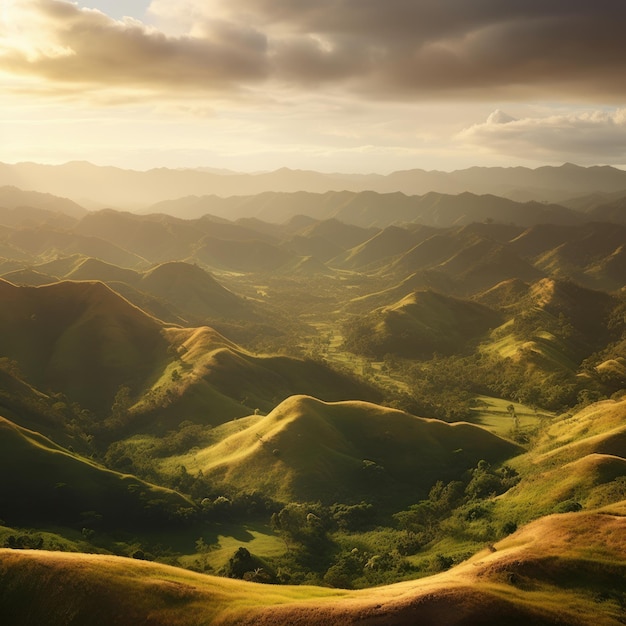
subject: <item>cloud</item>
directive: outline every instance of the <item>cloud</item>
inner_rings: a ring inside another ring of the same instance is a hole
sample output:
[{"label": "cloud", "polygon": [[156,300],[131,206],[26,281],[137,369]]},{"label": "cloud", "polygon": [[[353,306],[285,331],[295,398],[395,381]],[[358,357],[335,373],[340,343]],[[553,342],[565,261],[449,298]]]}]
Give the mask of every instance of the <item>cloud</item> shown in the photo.
[{"label": "cloud", "polygon": [[616,109],[611,111],[588,111],[575,113],[554,115],[546,117],[517,119],[499,110],[493,112],[484,123],[474,125],[461,132],[457,137],[462,141],[503,154],[530,159],[555,161],[572,160],[582,163],[601,161],[607,163],[626,163],[626,109]]},{"label": "cloud", "polygon": [[116,21],[98,11],[82,9],[64,0],[8,0],[6,29],[17,31],[0,42],[0,70],[42,78],[53,82],[104,89],[121,86],[182,95],[222,92],[228,94],[248,88],[314,90],[322,87],[382,99],[502,98],[570,97],[582,101],[600,97],[623,98],[626,94],[626,59],[622,25],[626,22],[626,4],[621,0],[508,0],[324,0],[178,0],[153,0],[149,13],[153,26],[133,20]]},{"label": "cloud", "polygon": [[0,69],[10,73],[42,77],[54,83],[101,87],[131,87],[138,89],[211,91],[233,89],[239,85],[263,80],[268,74],[265,36],[245,26],[220,23],[201,37],[187,36],[171,37],[136,20],[127,18],[117,21],[96,10],[82,9],[71,3],[58,0],[21,0],[20,6],[12,5],[4,25],[4,44],[0,44]]}]

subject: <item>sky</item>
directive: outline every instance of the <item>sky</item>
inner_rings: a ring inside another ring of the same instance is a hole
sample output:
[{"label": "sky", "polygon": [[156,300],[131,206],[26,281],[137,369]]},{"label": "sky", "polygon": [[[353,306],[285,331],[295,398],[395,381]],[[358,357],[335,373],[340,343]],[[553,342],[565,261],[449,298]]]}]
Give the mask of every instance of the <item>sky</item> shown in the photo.
[{"label": "sky", "polygon": [[474,166],[537,166],[562,163],[626,165],[626,2],[620,0],[263,0],[0,0],[0,162],[58,163],[77,160],[142,170],[157,167],[206,167],[245,171],[265,171],[285,167],[329,172],[382,173],[413,168],[451,170]]}]

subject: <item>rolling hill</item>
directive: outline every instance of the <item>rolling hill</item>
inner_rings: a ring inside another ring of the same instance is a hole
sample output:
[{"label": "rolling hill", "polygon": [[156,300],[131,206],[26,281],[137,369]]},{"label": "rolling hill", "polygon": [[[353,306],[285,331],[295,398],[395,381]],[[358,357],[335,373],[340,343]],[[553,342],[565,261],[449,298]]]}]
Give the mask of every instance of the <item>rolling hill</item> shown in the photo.
[{"label": "rolling hill", "polygon": [[521,523],[552,513],[567,510],[589,509],[613,504],[624,499],[626,468],[626,428],[624,421],[626,403],[623,399],[618,401],[609,400],[593,404],[547,426],[533,449],[511,462],[524,475],[520,483],[501,497],[497,507],[509,517]]},{"label": "rolling hill", "polygon": [[517,446],[470,424],[449,424],[362,402],[325,403],[313,397],[300,395],[288,398],[266,416],[257,418],[240,431],[207,448],[167,463],[183,463],[191,472],[200,470],[214,482],[251,492],[258,491],[283,501],[359,502],[364,499],[387,505],[413,499],[420,493],[425,494],[437,479],[452,480],[484,458],[492,462],[502,461],[518,452]]},{"label": "rolling hill", "polygon": [[126,384],[134,393],[143,388],[159,369],[167,358],[167,342],[162,333],[162,324],[125,300],[100,282],[62,282],[35,288],[17,287],[5,281],[0,281],[0,297],[5,305],[0,310],[0,336],[2,355],[17,361],[27,380],[38,387],[62,392],[85,407],[100,412],[111,407],[112,400],[119,388]]},{"label": "rolling hill", "polygon": [[151,485],[132,476],[116,473],[64,449],[38,433],[21,427],[0,416],[0,470],[5,477],[11,476],[0,485],[0,509],[4,520],[10,524],[41,525],[55,523],[80,529],[86,525],[118,530],[148,525],[162,525],[174,522],[179,509],[192,508],[191,502],[175,492]]},{"label": "rolling hill", "polygon": [[245,301],[224,287],[207,272],[195,265],[181,262],[166,262],[146,271],[136,285],[140,290],[160,299],[185,316],[190,316],[193,321],[200,321],[214,318],[249,319],[255,317],[251,307]]},{"label": "rolling hill", "polygon": [[285,626],[295,624],[335,626],[366,623],[375,626],[405,626],[418,623],[460,625],[496,623],[545,626],[579,626],[584,623],[612,626],[622,623],[626,577],[623,560],[626,532],[626,510],[623,504],[603,511],[552,516],[527,526],[452,570],[432,577],[364,591],[351,591],[305,586],[297,587],[271,586],[207,576],[162,565],[118,557],[23,550],[0,550],[0,616],[9,623],[61,625],[71,620],[75,623],[130,625],[140,623],[183,626],[200,624]]},{"label": "rolling hill", "polygon": [[352,345],[360,351],[375,355],[379,360],[386,354],[392,354],[409,358],[431,358],[433,353],[448,354],[462,352],[468,345],[482,337],[490,330],[500,325],[503,320],[498,313],[484,305],[443,295],[434,291],[427,290],[414,292],[394,304],[374,311],[356,324],[347,338],[348,345]]},{"label": "rolling hill", "polygon": [[26,380],[37,388],[60,392],[102,418],[113,413],[118,392],[127,389],[121,416],[124,427],[134,428],[167,424],[171,427],[187,419],[204,423],[219,423],[251,413],[256,408],[267,411],[292,393],[310,393],[331,401],[350,398],[377,399],[379,395],[366,384],[334,371],[324,364],[303,359],[275,356],[256,356],[240,348],[209,327],[191,328],[169,327],[130,303],[102,283],[64,281],[40,287],[20,287],[0,280],[0,297],[5,305],[0,311],[0,335],[1,355],[17,362]]}]

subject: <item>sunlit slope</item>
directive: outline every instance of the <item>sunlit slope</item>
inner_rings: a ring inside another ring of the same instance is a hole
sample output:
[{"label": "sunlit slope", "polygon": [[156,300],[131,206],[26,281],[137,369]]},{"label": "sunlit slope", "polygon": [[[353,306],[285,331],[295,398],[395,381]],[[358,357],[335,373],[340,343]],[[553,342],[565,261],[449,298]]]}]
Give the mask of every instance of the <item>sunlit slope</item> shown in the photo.
[{"label": "sunlit slope", "polygon": [[112,399],[120,386],[125,385],[138,390],[152,377],[167,357],[168,343],[162,333],[162,324],[125,300],[100,282],[63,282],[35,288],[15,286],[5,281],[0,281],[0,297],[4,305],[0,310],[0,343],[3,355],[16,361],[28,381],[39,387],[63,392],[86,407],[95,410],[110,409]]},{"label": "sunlit slope", "polygon": [[174,460],[195,471],[200,470],[214,480],[247,491],[261,491],[281,500],[346,502],[364,499],[388,502],[392,499],[411,500],[425,494],[435,481],[457,478],[481,459],[496,463],[514,455],[519,451],[517,446],[478,427],[463,423],[452,425],[363,402],[326,403],[308,396],[294,396],[283,402],[266,417],[259,417],[242,430],[227,437],[215,445]]},{"label": "sunlit slope", "polygon": [[[4,305],[0,311],[0,356],[16,361],[25,381],[37,388],[65,394],[69,399],[92,411],[99,418],[114,417],[115,428],[130,429],[164,426],[175,427],[186,419],[202,423],[216,424],[260,410],[268,411],[285,398],[295,393],[314,394],[326,400],[359,399],[377,400],[378,396],[371,388],[318,362],[280,356],[256,356],[240,348],[209,327],[191,328],[169,327],[130,303],[102,283],[65,281],[41,287],[18,287],[0,280],[0,297]],[[125,389],[123,399],[116,401],[119,391]],[[226,299],[230,301],[232,293],[226,292]]]},{"label": "sunlit slope", "polygon": [[0,514],[7,523],[27,525],[53,522],[75,526],[80,530],[83,526],[121,529],[140,524],[163,524],[174,520],[179,509],[193,506],[190,502],[175,492],[151,485],[134,477],[110,471],[86,459],[75,455],[38,433],[18,426],[5,418],[0,417],[0,474],[4,477],[0,484]]},{"label": "sunlit slope", "polygon": [[527,296],[530,286],[522,280],[517,278],[507,280],[503,281],[481,293],[475,296],[475,300],[491,307],[508,310],[517,310],[521,301]]},{"label": "sunlit slope", "polygon": [[499,499],[498,508],[520,523],[549,513],[571,508],[589,508],[608,504],[623,500],[626,496],[626,400],[616,401],[607,400],[593,404],[570,416],[555,422],[547,427],[532,450],[511,462],[522,474],[521,482]]},{"label": "sunlit slope", "polygon": [[389,263],[394,258],[409,250],[428,237],[428,234],[432,234],[433,229],[425,227],[418,233],[396,226],[389,226],[363,243],[354,247],[333,259],[330,265],[345,269],[360,270],[377,266],[385,262]]},{"label": "sunlit slope", "polygon": [[493,552],[485,551],[447,572],[428,578],[360,591],[349,591],[312,587],[268,586],[202,575],[154,563],[135,561],[118,557],[21,550],[0,550],[0,616],[9,623],[58,625],[72,623],[135,625],[141,623],[184,626],[202,624],[238,626],[246,625],[285,626],[296,624],[335,626],[363,623],[374,626],[407,626],[417,624],[444,624],[448,625],[489,624],[576,626],[593,623],[599,626],[616,626],[622,623],[626,584],[626,508],[623,504],[602,512],[559,515],[539,520],[496,544]]},{"label": "sunlit slope", "polygon": [[508,247],[489,240],[483,239],[472,243],[468,242],[461,250],[439,265],[437,269],[457,280],[459,293],[470,295],[491,287],[505,280],[516,278],[528,282],[542,278],[542,272],[516,254]]},{"label": "sunlit slope", "polygon": [[617,325],[609,323],[618,302],[615,298],[605,293],[582,287],[572,282],[545,278],[529,286],[523,283],[507,281],[480,295],[478,299],[482,302],[501,303],[496,305],[509,321],[494,332],[491,339],[484,347],[487,351],[496,351],[503,356],[535,361],[540,365],[549,369],[568,369],[574,371],[582,359],[603,348],[617,338]]},{"label": "sunlit slope", "polygon": [[288,396],[299,393],[315,395],[329,401],[357,398],[374,401],[379,400],[379,394],[366,384],[331,369],[320,362],[284,356],[260,356],[249,353],[208,327],[193,329],[167,329],[166,334],[176,358],[132,410],[146,422],[177,426],[183,419],[216,425],[237,417],[248,415],[257,410],[268,412]]}]

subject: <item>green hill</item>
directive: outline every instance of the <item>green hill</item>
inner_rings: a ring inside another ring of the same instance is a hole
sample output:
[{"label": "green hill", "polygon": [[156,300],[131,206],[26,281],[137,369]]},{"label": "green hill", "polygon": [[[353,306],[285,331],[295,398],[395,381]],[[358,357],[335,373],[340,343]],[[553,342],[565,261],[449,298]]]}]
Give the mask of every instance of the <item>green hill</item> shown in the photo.
[{"label": "green hill", "polygon": [[479,302],[491,307],[503,309],[518,309],[520,304],[527,295],[530,288],[528,284],[517,278],[513,278],[501,282],[474,297]]},{"label": "green hill", "polygon": [[194,329],[168,329],[165,333],[178,355],[132,410],[136,420],[153,430],[159,425],[170,428],[177,426],[182,420],[215,425],[250,414],[256,410],[268,412],[287,397],[298,393],[314,395],[328,401],[334,401],[355,398],[373,401],[380,401],[380,394],[366,384],[331,369],[324,364],[311,360],[280,356],[257,356],[243,350],[208,327]]},{"label": "green hill", "polygon": [[191,472],[200,470],[213,481],[248,492],[259,491],[283,501],[359,502],[364,499],[389,505],[411,501],[427,493],[436,480],[452,480],[484,458],[491,462],[503,461],[518,452],[517,446],[482,429],[465,423],[449,424],[362,402],[326,403],[309,396],[293,396],[284,401],[266,417],[258,417],[242,430],[205,449],[170,460],[169,464],[184,464]]},{"label": "green hill", "polygon": [[537,280],[542,277],[542,272],[518,256],[507,247],[489,240],[482,239],[472,243],[467,243],[462,249],[438,266],[439,270],[456,279],[459,285],[458,289],[465,295],[472,295],[496,285],[502,281],[517,278],[527,282]]},{"label": "green hill", "polygon": [[449,354],[462,351],[469,344],[484,335],[490,329],[499,326],[502,320],[499,314],[484,305],[443,295],[433,291],[415,291],[393,305],[375,311],[360,322],[353,325],[346,339],[346,345],[357,351],[375,355],[379,360],[386,354],[393,354],[409,358],[430,358],[434,353]]},{"label": "green hill", "polygon": [[347,269],[364,269],[387,262],[409,250],[425,239],[432,230],[424,227],[419,234],[396,226],[389,226],[368,240],[334,259],[330,265]]},{"label": "green hill", "polygon": [[401,257],[390,266],[390,271],[398,274],[407,275],[423,269],[435,267],[463,249],[465,242],[460,240],[452,234],[444,232],[435,234],[417,245]]},{"label": "green hill", "polygon": [[174,522],[179,509],[190,508],[192,503],[175,492],[151,485],[132,476],[119,474],[69,452],[38,433],[20,427],[0,416],[0,471],[3,476],[12,478],[0,482],[0,514],[8,524],[35,525],[54,523],[81,528],[92,523],[104,528],[121,530],[141,525],[150,526]]},{"label": "green hill", "polygon": [[72,622],[99,625],[151,623],[155,626],[236,625],[286,626],[294,624],[341,626],[366,623],[375,626],[407,626],[418,623],[457,626],[472,624],[499,624],[549,626],[578,626],[592,623],[601,626],[618,626],[623,620],[626,580],[623,555],[626,548],[626,509],[623,505],[602,511],[554,516],[535,522],[447,572],[419,580],[361,591],[351,591],[305,586],[296,587],[259,584],[202,575],[162,565],[117,557],[21,550],[0,550],[0,617],[8,623],[30,625],[45,623],[55,626]]},{"label": "green hill", "polygon": [[551,513],[569,509],[590,508],[612,504],[624,500],[626,468],[626,427],[623,419],[626,409],[626,400],[597,402],[546,427],[532,450],[511,462],[523,477],[519,484],[501,497],[498,506],[503,515],[520,523]]},{"label": "green hill", "polygon": [[532,259],[535,266],[554,278],[574,280],[588,287],[606,290],[616,290],[623,286],[626,275],[621,251],[623,247],[626,234],[626,226],[606,223],[594,222],[571,228],[561,228],[551,225],[540,225],[530,229],[511,242],[512,247],[520,254]]},{"label": "green hill", "polygon": [[5,305],[0,310],[0,343],[3,355],[17,361],[27,380],[38,387],[62,392],[85,407],[98,412],[108,411],[119,388],[124,384],[134,391],[141,389],[155,374],[165,361],[168,344],[162,333],[162,324],[128,302],[99,282],[62,282],[40,287],[17,287],[5,281],[0,281],[0,297]]},{"label": "green hill", "polygon": [[253,314],[249,306],[245,304],[243,300],[217,282],[211,275],[199,267],[188,263],[178,262],[167,262],[159,265],[144,273],[137,285],[139,289],[165,301],[183,314],[200,321],[217,317],[236,318],[252,318]]}]

